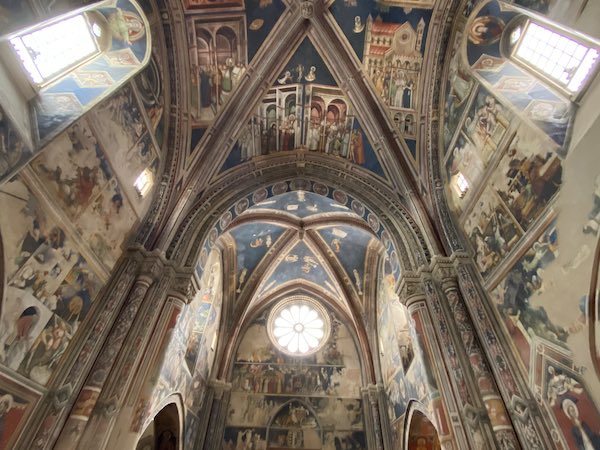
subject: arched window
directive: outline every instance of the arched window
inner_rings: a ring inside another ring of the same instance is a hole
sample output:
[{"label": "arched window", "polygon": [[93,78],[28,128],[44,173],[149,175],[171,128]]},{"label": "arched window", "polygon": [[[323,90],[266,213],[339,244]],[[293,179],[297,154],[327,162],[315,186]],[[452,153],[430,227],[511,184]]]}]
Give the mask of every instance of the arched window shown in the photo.
[{"label": "arched window", "polygon": [[404,123],[404,117],[402,113],[399,112],[394,115],[394,120],[395,124],[398,129],[402,129],[402,127]]},{"label": "arched window", "polygon": [[411,114],[407,114],[404,120],[404,130],[405,134],[412,136],[414,136],[415,132],[414,128],[414,116]]},{"label": "arched window", "polygon": [[291,114],[295,114],[296,104],[296,96],[293,94],[291,94],[286,97],[285,102],[285,114],[287,118]]},{"label": "arched window", "polygon": [[211,65],[211,56],[212,38],[209,32],[203,29],[199,29],[197,32],[197,44],[198,64],[202,67],[206,67]]},{"label": "arched window", "polygon": [[327,109],[327,111],[326,120],[329,125],[336,123],[339,119],[340,115],[340,113],[338,109],[335,105],[329,105]]},{"label": "arched window", "polygon": [[311,109],[310,118],[311,124],[315,124],[317,125],[321,124],[323,112],[323,107],[322,102],[318,101],[314,98],[313,97],[311,104]]}]

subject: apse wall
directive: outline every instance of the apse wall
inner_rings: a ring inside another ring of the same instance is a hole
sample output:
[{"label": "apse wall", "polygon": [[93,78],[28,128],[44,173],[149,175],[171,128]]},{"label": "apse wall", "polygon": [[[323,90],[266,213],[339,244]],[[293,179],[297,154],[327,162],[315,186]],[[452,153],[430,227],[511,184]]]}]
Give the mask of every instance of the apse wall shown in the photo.
[{"label": "apse wall", "polygon": [[[579,448],[582,429],[597,430],[600,425],[598,409],[600,387],[591,358],[588,341],[588,300],[594,255],[599,233],[598,211],[600,178],[597,153],[590,134],[572,149],[569,143],[576,108],[533,76],[515,68],[498,50],[502,31],[514,16],[514,12],[494,2],[469,2],[457,20],[451,38],[443,119],[443,171],[446,175],[448,201],[474,255],[484,283],[496,307],[498,318],[511,338],[531,388],[551,418],[558,432],[552,437],[561,448]],[[549,2],[522,1],[515,2],[546,13]],[[462,198],[457,186],[459,172],[471,185]],[[477,29],[486,23],[489,30],[496,30],[482,39]],[[600,438],[595,431],[588,436],[596,446]],[[577,413],[583,424],[581,429],[574,421]],[[552,7],[570,2],[555,1]]]},{"label": "apse wall", "polygon": [[[0,177],[0,232],[4,254],[2,279],[3,291],[0,321],[0,397],[10,406],[3,414],[4,428],[0,436],[0,449],[11,448],[44,395],[52,388],[57,369],[77,348],[83,330],[92,326],[99,307],[95,300],[120,256],[128,238],[148,209],[152,192],[141,198],[134,186],[135,179],[147,168],[157,177],[163,156],[161,151],[166,123],[163,114],[164,95],[162,85],[165,53],[160,40],[156,42],[152,61],[144,71],[42,148],[36,157],[14,174],[23,161],[15,156],[23,145],[5,114],[0,110],[0,174],[14,173],[9,179]],[[2,2],[1,18],[12,23],[31,23],[40,20],[25,2]],[[145,2],[147,15],[156,34],[160,32],[159,19],[149,2]],[[67,2],[55,2],[57,7],[65,7]],[[54,113],[59,121],[61,112],[57,107]]]},{"label": "apse wall", "polygon": [[[363,422],[361,394],[362,379],[359,358],[353,338],[348,328],[333,311],[329,311],[332,327],[331,336],[323,348],[313,355],[300,358],[285,355],[272,344],[267,333],[267,310],[251,322],[240,341],[231,376],[232,390],[222,449],[233,450],[252,442],[255,448],[317,448],[330,449],[345,448],[358,450],[367,449]],[[297,416],[307,414],[306,427],[321,436],[310,441],[305,437],[304,444],[293,447],[281,442],[280,436],[288,436],[287,429],[298,429]]]}]

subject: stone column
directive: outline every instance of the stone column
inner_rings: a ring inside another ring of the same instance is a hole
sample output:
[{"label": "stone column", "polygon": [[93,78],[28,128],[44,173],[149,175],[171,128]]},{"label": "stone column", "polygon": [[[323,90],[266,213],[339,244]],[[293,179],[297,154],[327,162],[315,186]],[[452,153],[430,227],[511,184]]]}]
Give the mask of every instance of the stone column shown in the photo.
[{"label": "stone column", "polygon": [[435,334],[433,323],[425,294],[421,277],[415,274],[405,273],[400,284],[400,299],[406,306],[412,318],[418,315],[421,321],[422,331],[428,338],[418,344],[429,345],[428,349],[422,348],[423,358],[427,360],[429,367],[433,373],[429,374],[435,378],[440,396],[439,401],[447,419],[439,418],[434,414],[441,444],[443,450],[456,450],[468,448],[467,439],[461,417],[461,412],[458,407],[455,393],[448,374],[443,365],[435,363],[443,360],[443,353]]},{"label": "stone column", "polygon": [[517,357],[511,349],[511,343],[506,333],[503,329],[494,307],[480,283],[478,273],[474,266],[471,258],[464,254],[456,254],[451,258],[460,289],[460,300],[472,318],[473,327],[485,353],[500,392],[506,401],[516,431],[523,446],[530,449],[551,449],[556,448],[556,444],[551,438],[551,433],[548,424],[551,419],[546,417],[528,386],[526,377],[520,369]]},{"label": "stone column", "polygon": [[210,385],[205,388],[204,395],[200,409],[198,413],[199,418],[198,429],[196,432],[196,442],[195,442],[192,450],[203,450],[204,445],[211,415],[211,411],[215,395],[215,389]]},{"label": "stone column", "polygon": [[387,414],[386,410],[381,412],[381,408],[379,392],[379,385],[370,384],[367,386],[361,388],[361,393],[365,431],[365,435],[367,439],[368,448],[372,449],[381,450],[385,449],[383,439],[381,422],[383,417],[382,414]]},{"label": "stone column", "polygon": [[385,416],[382,414],[387,414],[387,411],[381,409],[381,405],[379,401],[379,385],[369,385],[368,388],[369,400],[373,418],[374,428],[376,443],[376,450],[382,450],[385,448],[384,445],[382,431],[382,422]]},{"label": "stone column", "polygon": [[212,399],[212,404],[207,404],[207,408],[204,414],[209,415],[209,421],[202,448],[205,450],[214,450],[222,447],[225,425],[231,394],[231,383],[226,382],[219,380],[212,380],[209,385],[208,390],[214,391],[211,395]]},{"label": "stone column", "polygon": [[495,380],[490,370],[489,362],[484,352],[479,338],[475,332],[473,322],[465,307],[464,300],[460,293],[454,270],[445,260],[435,260],[434,265],[434,272],[441,286],[446,302],[446,310],[453,321],[452,325],[455,337],[459,338],[458,344],[462,344],[462,349],[467,356],[471,373],[478,389],[480,398],[486,410],[480,410],[480,418],[491,425],[498,448],[507,449],[519,448],[520,444],[516,435],[505,404],[499,391]]},{"label": "stone column", "polygon": [[[155,254],[146,258],[131,290],[117,318],[103,347],[90,372],[56,444],[55,449],[70,449],[81,447],[87,450],[101,448],[108,436],[95,434],[97,427],[102,420],[100,416],[110,416],[116,412],[117,404],[114,397],[107,399],[111,386],[115,385],[109,377],[119,357],[123,359],[135,358],[138,352],[128,349],[123,349],[126,340],[151,287],[160,279],[159,287],[163,291],[168,285],[168,277],[160,277],[164,269],[164,264],[159,255]],[[102,395],[105,388],[109,389],[106,393]],[[103,401],[99,403],[101,395]]]},{"label": "stone column", "polygon": [[370,406],[368,386],[364,386],[360,388],[360,392],[362,404],[364,425],[364,430],[366,439],[367,447],[370,448],[375,448],[376,444],[376,440],[374,428],[374,422]]},{"label": "stone column", "polygon": [[454,322],[454,318],[446,303],[445,295],[429,273],[422,271],[423,285],[429,309],[433,317],[433,322],[437,336],[440,342],[445,365],[449,373],[452,386],[466,432],[469,448],[490,450],[502,448],[497,441],[486,411],[470,362],[459,332]]},{"label": "stone column", "polygon": [[[152,333],[162,311],[167,297],[167,291],[171,289],[175,280],[173,272],[162,266],[162,275],[149,290],[138,315],[128,335],[120,355],[113,368],[98,399],[96,406],[89,420],[79,446],[86,449],[105,448],[107,444],[116,421],[125,403],[127,395],[133,384],[133,379],[145,355],[145,350],[152,337]],[[188,304],[193,298],[190,275],[179,280],[175,288],[174,302]],[[185,292],[177,292],[178,289]]]},{"label": "stone column", "polygon": [[393,438],[391,430],[391,424],[388,411],[388,400],[384,384],[377,384],[377,390],[379,411],[382,434],[382,437],[384,449],[393,449]]}]

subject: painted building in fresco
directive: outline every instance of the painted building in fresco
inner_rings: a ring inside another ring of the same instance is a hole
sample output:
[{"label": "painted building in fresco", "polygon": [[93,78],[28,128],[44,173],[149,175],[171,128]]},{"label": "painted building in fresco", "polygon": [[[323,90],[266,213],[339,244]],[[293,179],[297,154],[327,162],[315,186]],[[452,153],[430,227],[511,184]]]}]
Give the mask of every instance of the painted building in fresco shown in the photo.
[{"label": "painted building in fresco", "polygon": [[[23,101],[22,92],[8,87],[0,95],[0,449],[264,450],[465,449],[533,449],[588,450],[600,448],[600,339],[598,335],[600,195],[597,61],[590,58],[591,76],[581,93],[569,91],[559,79],[573,80],[577,53],[598,50],[600,7],[584,0],[338,0],[320,3],[279,0],[133,0],[0,2],[0,78],[35,94]],[[98,52],[38,86],[10,56],[10,39],[61,21],[80,13],[92,31],[98,19]],[[558,49],[574,59],[554,79],[515,55],[533,21],[570,38]]]}]

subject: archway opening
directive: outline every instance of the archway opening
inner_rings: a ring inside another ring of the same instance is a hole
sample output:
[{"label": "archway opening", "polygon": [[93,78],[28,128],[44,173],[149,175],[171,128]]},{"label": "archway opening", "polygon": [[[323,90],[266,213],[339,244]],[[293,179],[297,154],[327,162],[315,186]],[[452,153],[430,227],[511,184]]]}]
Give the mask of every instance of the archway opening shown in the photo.
[{"label": "archway opening", "polygon": [[410,423],[408,431],[408,450],[439,450],[441,447],[437,431],[432,422],[420,411],[414,411]]},{"label": "archway opening", "polygon": [[160,410],[151,422],[147,426],[137,443],[136,450],[176,450],[180,448],[180,421],[178,409],[175,403],[170,403]]},{"label": "archway opening", "polygon": [[315,413],[310,406],[299,400],[293,400],[283,406],[277,411],[272,420],[267,432],[267,446],[268,450],[282,450],[290,448],[309,450],[318,450],[322,449],[322,431]]}]

